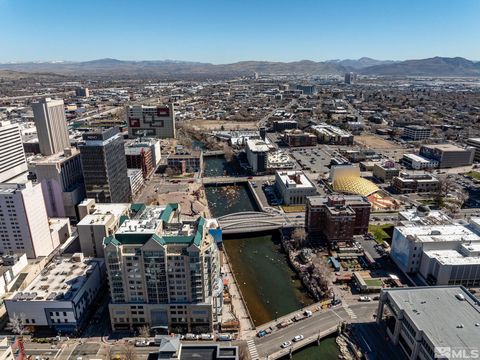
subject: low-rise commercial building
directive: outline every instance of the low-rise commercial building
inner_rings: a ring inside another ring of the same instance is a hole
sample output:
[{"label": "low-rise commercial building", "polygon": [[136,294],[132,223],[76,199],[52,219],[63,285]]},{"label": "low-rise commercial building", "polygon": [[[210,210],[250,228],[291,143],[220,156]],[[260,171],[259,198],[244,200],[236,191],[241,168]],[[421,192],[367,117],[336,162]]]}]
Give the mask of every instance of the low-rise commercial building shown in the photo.
[{"label": "low-rise commercial building", "polygon": [[407,168],[415,170],[437,168],[439,164],[437,160],[430,159],[414,154],[404,154],[402,158],[402,162]]},{"label": "low-rise commercial building", "polygon": [[400,347],[407,359],[414,360],[473,358],[478,352],[478,340],[480,336],[480,313],[478,309],[478,300],[462,286],[449,286],[447,287],[419,287],[387,289],[381,291],[376,320],[377,324],[383,324],[386,328],[386,334],[392,343]]},{"label": "low-rise commercial building", "polygon": [[116,330],[131,329],[147,324],[154,329],[178,333],[194,332],[198,333],[211,332],[221,313],[222,305],[223,282],[220,277],[220,258],[216,242],[208,231],[208,221],[201,217],[193,219],[182,218],[178,203],[165,206],[146,207],[133,218],[125,221],[114,234],[104,239],[104,250],[107,267],[111,299],[109,307],[112,328]]},{"label": "low-rise commercial building", "polygon": [[475,153],[475,149],[471,147],[466,148],[462,148],[458,146],[450,144],[436,144],[434,145],[425,145],[421,146],[420,151],[420,155],[426,158],[434,160],[438,162],[440,168],[450,168],[471,165],[473,161]]},{"label": "low-rise commercial building", "polygon": [[305,204],[305,200],[307,196],[312,196],[316,194],[316,189],[314,185],[302,171],[276,171],[275,176],[275,186],[277,190],[282,198],[285,205],[294,205]]},{"label": "low-rise commercial building", "polygon": [[399,169],[395,167],[395,163],[390,161],[383,163],[375,163],[373,167],[373,175],[378,179],[385,183],[386,182],[390,182],[393,178],[394,177],[399,175],[400,171]]},{"label": "low-rise commercial building", "polygon": [[38,327],[50,327],[56,330],[69,333],[74,332],[84,325],[88,317],[88,313],[92,310],[91,305],[101,287],[104,283],[105,275],[105,267],[103,259],[84,258],[83,254],[79,253],[66,257],[58,257],[39,274],[24,290],[16,291],[4,300],[6,309],[10,318],[15,314],[23,317],[25,326]]},{"label": "low-rise commercial building", "polygon": [[474,161],[476,162],[480,162],[480,138],[470,138],[468,139],[467,139],[466,143],[469,147],[473,147],[475,149],[474,152]]},{"label": "low-rise commercial building", "polygon": [[362,235],[367,233],[371,209],[371,205],[365,197],[352,195],[334,195],[330,196],[317,196],[307,197],[306,217],[305,219],[306,229],[309,235],[314,238],[318,238],[327,242],[332,246],[342,243],[352,242],[354,235]]},{"label": "low-rise commercial building", "polygon": [[168,155],[167,160],[167,166],[176,172],[182,174],[186,173],[203,172],[203,154],[202,150],[188,150],[181,148],[177,148],[175,154]]},{"label": "low-rise commercial building", "polygon": [[432,132],[431,128],[419,125],[408,125],[404,127],[403,136],[408,139],[413,141],[417,141],[424,140],[431,138]]},{"label": "low-rise commercial building", "polygon": [[401,173],[392,179],[392,186],[395,192],[402,194],[415,193],[430,192],[434,192],[439,190],[440,184],[439,180],[431,175],[427,174],[415,174]]},{"label": "low-rise commercial building", "polygon": [[286,130],[283,135],[282,139],[288,146],[292,147],[315,146],[317,143],[317,136],[313,134],[304,132],[300,130]]},{"label": "low-rise commercial building", "polygon": [[292,129],[297,129],[298,124],[297,121],[293,120],[277,120],[273,122],[273,130],[277,132],[281,132],[285,130]]},{"label": "low-rise commercial building", "polygon": [[353,145],[354,136],[350,133],[337,127],[331,125],[325,124],[318,124],[320,125],[315,125],[311,128],[313,132],[317,135],[319,144],[320,143],[334,144],[341,145]]}]

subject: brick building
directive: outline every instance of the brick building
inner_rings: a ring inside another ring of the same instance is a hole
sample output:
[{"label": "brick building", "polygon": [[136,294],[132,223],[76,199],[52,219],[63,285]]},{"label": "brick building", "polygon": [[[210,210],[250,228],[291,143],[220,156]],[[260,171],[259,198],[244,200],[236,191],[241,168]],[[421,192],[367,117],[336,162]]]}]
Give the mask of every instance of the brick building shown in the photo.
[{"label": "brick building", "polygon": [[322,196],[317,196],[307,197],[306,217],[305,222],[307,231],[312,239],[324,240],[333,246],[342,243],[352,242],[354,235],[367,234],[371,208],[371,205],[365,197],[354,195],[333,195],[328,197]]}]

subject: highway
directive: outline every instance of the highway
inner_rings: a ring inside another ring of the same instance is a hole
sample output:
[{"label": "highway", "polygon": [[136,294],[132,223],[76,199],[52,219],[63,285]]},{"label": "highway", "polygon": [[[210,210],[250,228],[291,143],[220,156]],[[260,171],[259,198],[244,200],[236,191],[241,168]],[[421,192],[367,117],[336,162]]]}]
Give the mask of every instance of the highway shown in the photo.
[{"label": "highway", "polygon": [[[374,320],[373,315],[376,311],[378,304],[377,302],[369,302],[367,303],[361,303],[350,305],[347,309],[343,306],[339,306],[335,308],[314,313],[312,317],[305,319],[279,330],[275,330],[270,334],[254,340],[255,346],[259,356],[264,358],[268,355],[273,354],[281,349],[281,344],[286,341],[291,341],[297,335],[302,335],[306,338],[317,335],[321,332],[324,332],[344,321],[349,322],[370,322]],[[295,347],[302,347],[302,342],[295,343]]]}]

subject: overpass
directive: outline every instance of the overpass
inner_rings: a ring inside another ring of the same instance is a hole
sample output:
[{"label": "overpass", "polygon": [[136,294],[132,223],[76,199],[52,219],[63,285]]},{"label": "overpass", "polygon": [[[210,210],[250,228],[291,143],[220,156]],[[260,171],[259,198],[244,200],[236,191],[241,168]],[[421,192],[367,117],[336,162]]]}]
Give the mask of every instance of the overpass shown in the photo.
[{"label": "overpass", "polygon": [[241,212],[225,215],[217,218],[218,223],[224,234],[243,233],[247,233],[274,230],[287,227],[294,227],[293,223],[281,213],[273,212],[258,212],[252,211],[250,212]]}]

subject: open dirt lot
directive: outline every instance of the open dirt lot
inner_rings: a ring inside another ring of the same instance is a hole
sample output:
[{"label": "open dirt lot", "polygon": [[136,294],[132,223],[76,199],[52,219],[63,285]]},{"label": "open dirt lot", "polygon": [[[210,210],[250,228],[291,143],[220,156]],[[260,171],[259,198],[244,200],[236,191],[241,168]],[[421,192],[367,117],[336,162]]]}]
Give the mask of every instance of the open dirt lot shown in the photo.
[{"label": "open dirt lot", "polygon": [[257,129],[257,122],[251,121],[247,121],[243,122],[228,120],[206,120],[200,119],[198,120],[193,120],[188,123],[194,130],[201,131],[206,131],[221,130],[222,126],[224,130],[238,130]]},{"label": "open dirt lot", "polygon": [[354,141],[359,144],[364,145],[370,148],[374,149],[385,150],[396,149],[400,148],[399,146],[394,143],[377,136],[373,135],[360,135],[354,137]]}]

